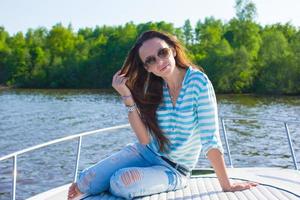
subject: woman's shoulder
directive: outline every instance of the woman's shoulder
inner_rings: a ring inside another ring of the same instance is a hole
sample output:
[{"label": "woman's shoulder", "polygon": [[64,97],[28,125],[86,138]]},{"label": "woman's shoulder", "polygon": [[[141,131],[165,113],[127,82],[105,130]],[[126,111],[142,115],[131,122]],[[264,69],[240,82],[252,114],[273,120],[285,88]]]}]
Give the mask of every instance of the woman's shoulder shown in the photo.
[{"label": "woman's shoulder", "polygon": [[206,74],[199,69],[195,67],[189,67],[189,82],[196,85],[197,86],[205,86],[209,81],[209,79]]}]

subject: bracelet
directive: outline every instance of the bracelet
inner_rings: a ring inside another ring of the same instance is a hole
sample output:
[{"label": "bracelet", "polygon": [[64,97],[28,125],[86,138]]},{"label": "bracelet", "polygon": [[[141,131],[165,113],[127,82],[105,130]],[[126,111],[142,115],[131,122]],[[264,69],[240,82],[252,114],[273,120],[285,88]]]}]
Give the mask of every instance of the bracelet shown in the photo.
[{"label": "bracelet", "polygon": [[125,100],[132,97],[132,95],[127,95],[129,96],[121,96],[122,99]]},{"label": "bracelet", "polygon": [[137,109],[135,102],[134,104],[130,106],[126,106],[127,110],[129,113],[132,112]]}]

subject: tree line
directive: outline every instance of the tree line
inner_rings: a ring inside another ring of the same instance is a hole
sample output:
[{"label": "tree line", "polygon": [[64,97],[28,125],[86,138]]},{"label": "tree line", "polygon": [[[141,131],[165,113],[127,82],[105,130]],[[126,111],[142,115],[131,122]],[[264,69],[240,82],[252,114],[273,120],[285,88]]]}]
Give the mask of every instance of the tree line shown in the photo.
[{"label": "tree line", "polygon": [[262,26],[253,20],[256,14],[255,5],[249,1],[243,5],[246,1],[236,0],[236,17],[225,23],[213,17],[207,17],[203,21],[199,20],[193,28],[190,20],[186,20],[182,27],[176,28],[173,24],[162,21],[137,24],[131,22],[118,26],[98,26],[94,28],[81,28],[77,32],[73,31],[72,26],[65,27],[61,24],[56,24],[49,31],[45,28],[30,29],[25,33],[19,32],[13,35],[8,34],[4,27],[0,27],[0,84],[20,88],[110,88],[112,76],[121,66],[130,48],[141,33],[147,30],[161,30],[175,35],[185,46],[189,56],[194,63],[204,68],[218,93],[254,93],[287,94],[291,95],[300,94],[300,30],[289,23],[282,24],[280,23]]}]

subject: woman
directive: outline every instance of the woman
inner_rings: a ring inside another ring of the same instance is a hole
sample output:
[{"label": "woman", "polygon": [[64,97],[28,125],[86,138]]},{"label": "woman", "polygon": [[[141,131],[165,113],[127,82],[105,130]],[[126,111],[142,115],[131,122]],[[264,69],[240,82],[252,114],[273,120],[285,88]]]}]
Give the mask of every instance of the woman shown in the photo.
[{"label": "woman", "polygon": [[158,31],[149,31],[142,34],[131,49],[123,66],[113,77],[112,86],[121,96],[128,111],[128,118],[131,126],[138,139],[138,143],[128,145],[123,149],[82,172],[77,181],[70,186],[68,199],[73,199],[83,194],[95,194],[108,190],[113,194],[127,199],[157,193],[184,188],[187,184],[191,169],[195,167],[199,155],[201,151],[206,155],[215,171],[223,191],[238,191],[255,187],[256,183],[249,182],[231,184],[228,178],[223,156],[223,150],[219,138],[219,134],[216,98],[211,83],[205,74],[188,60],[183,48],[175,37]]}]

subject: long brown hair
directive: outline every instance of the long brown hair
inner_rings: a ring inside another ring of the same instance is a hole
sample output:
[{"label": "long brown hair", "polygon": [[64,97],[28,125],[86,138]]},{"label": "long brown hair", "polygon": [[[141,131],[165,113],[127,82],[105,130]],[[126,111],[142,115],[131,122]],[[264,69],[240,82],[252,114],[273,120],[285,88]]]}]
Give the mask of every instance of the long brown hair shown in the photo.
[{"label": "long brown hair", "polygon": [[129,78],[126,84],[131,91],[134,100],[139,110],[141,119],[149,131],[151,135],[155,137],[159,144],[160,151],[166,151],[167,147],[170,143],[167,137],[163,133],[158,124],[156,117],[156,111],[159,105],[162,101],[163,93],[163,79],[151,73],[148,73],[144,67],[144,65],[139,55],[139,49],[145,41],[154,38],[158,38],[165,41],[170,47],[174,48],[176,52],[175,61],[177,66],[183,68],[188,68],[189,66],[200,68],[195,65],[187,58],[184,47],[180,43],[176,38],[176,37],[163,32],[155,31],[151,30],[143,33],[137,40],[129,52],[127,57],[122,67],[121,74],[125,73],[125,76]]}]

